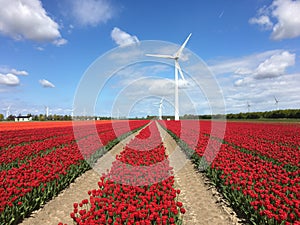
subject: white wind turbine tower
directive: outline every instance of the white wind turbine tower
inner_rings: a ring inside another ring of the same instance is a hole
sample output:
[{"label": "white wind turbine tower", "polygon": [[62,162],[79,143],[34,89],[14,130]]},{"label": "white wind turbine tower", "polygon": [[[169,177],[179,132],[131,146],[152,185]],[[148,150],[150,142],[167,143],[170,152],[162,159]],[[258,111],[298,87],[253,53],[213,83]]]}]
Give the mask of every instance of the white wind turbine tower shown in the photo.
[{"label": "white wind turbine tower", "polygon": [[10,105],[5,109],[4,109],[6,113],[6,119],[9,117],[10,113],[10,109],[11,105]]},{"label": "white wind turbine tower", "polygon": [[48,106],[44,106],[45,108],[45,113],[47,119],[49,115],[49,107]]},{"label": "white wind turbine tower", "polygon": [[73,109],[67,109],[66,111],[71,113],[71,115],[70,115],[72,119],[74,116],[74,114],[75,108],[71,108]]},{"label": "white wind turbine tower", "polygon": [[279,109],[278,106],[279,100],[274,96],[275,103],[277,111]]},{"label": "white wind turbine tower", "polygon": [[162,105],[164,98],[162,98],[159,105],[159,120],[162,120],[162,111],[163,105]]},{"label": "white wind turbine tower", "polygon": [[170,59],[174,60],[175,66],[175,120],[179,120],[179,106],[178,89],[179,83],[178,76],[178,72],[179,72],[182,79],[183,80],[185,81],[185,79],[183,75],[183,73],[178,62],[178,60],[179,60],[183,50],[185,47],[192,34],[191,35],[191,32],[182,45],[174,55],[169,55],[151,54],[145,54],[148,56]]},{"label": "white wind turbine tower", "polygon": [[117,118],[119,121],[120,117],[120,111],[118,107],[117,109]]}]

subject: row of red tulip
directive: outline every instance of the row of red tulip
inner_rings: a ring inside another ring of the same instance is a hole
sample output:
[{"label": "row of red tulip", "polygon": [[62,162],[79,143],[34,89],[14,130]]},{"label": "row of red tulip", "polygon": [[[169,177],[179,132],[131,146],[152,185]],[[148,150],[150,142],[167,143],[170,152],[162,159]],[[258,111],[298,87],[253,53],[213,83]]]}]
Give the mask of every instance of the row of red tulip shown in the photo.
[{"label": "row of red tulip", "polygon": [[227,127],[226,133],[224,139],[227,143],[233,144],[239,147],[247,149],[255,152],[260,155],[268,157],[273,159],[283,164],[283,165],[287,164],[296,166],[300,166],[299,160],[300,154],[298,147],[300,146],[300,135],[296,135],[300,132],[300,126],[297,124],[270,124],[260,123],[262,124],[245,123],[241,126],[236,123],[229,123]]},{"label": "row of red tulip", "polygon": [[82,200],[80,203],[74,203],[74,209],[70,216],[71,216],[76,224],[112,224],[116,225],[133,224],[137,225],[160,224],[181,224],[182,220],[180,214],[184,214],[185,210],[181,202],[175,201],[181,190],[174,190],[174,179],[171,168],[159,133],[155,123],[154,122],[140,132],[124,149],[120,154],[116,156],[116,160],[108,173],[102,175],[98,183],[99,189],[89,191],[90,198]]},{"label": "row of red tulip", "polygon": [[[27,141],[22,143],[22,145],[10,145],[9,147],[5,148],[0,151],[0,170],[18,166],[22,163],[26,162],[26,160],[32,158],[46,154],[54,149],[63,145],[65,146],[70,144],[75,141],[72,127],[61,127],[56,134],[53,128],[45,128],[41,129],[39,133],[35,136],[32,135],[37,132],[33,132],[32,128],[27,131],[20,131],[18,132],[26,133],[30,137]],[[93,125],[81,126],[79,133],[76,137],[78,145],[83,147],[81,149],[85,150],[89,150],[89,155],[83,155],[87,158],[97,149],[101,148],[104,145],[108,144],[108,142],[116,138],[115,129],[120,133],[126,133],[128,129],[126,123],[118,122],[113,125],[111,124],[113,123],[99,124],[96,125],[97,130],[95,130]],[[89,143],[98,143],[98,145],[93,145],[93,149],[87,147]],[[16,134],[18,131],[14,131]],[[49,136],[50,133],[53,136]],[[81,154],[84,154],[83,150]],[[98,131],[98,133],[94,133]],[[48,137],[45,139],[43,138]]]},{"label": "row of red tulip", "polygon": [[26,143],[31,143],[35,141],[42,141],[47,139],[51,139],[56,136],[57,137],[66,135],[72,133],[72,126],[66,126],[68,127],[63,127],[59,128],[53,127],[37,129],[12,130],[0,131],[0,137],[1,135],[0,143],[1,149],[8,148],[8,147]]},{"label": "row of red tulip", "polygon": [[[89,164],[85,161],[77,144],[74,139],[66,145],[62,145],[53,149],[46,154],[29,159],[16,167],[6,170],[0,171],[0,216],[0,221],[3,221],[3,224],[14,224],[19,220],[38,207],[50,198],[66,187],[78,176],[85,171],[90,168]],[[101,133],[100,135],[104,143],[108,143],[115,140],[115,135],[111,134],[115,131],[111,130],[109,132]],[[149,121],[130,121],[133,130],[146,124]],[[92,156],[92,153],[96,154],[98,149],[95,148],[91,149],[87,146],[80,146]],[[124,131],[129,132],[128,128],[124,129],[128,121],[124,121],[123,126],[121,122],[119,128]],[[96,135],[91,135],[86,137],[86,140],[92,140]],[[108,128],[112,129],[111,124],[107,123]],[[100,149],[101,153],[100,156],[106,152]],[[97,147],[102,147],[102,145]]]},{"label": "row of red tulip", "polygon": [[[213,142],[211,146],[217,145],[221,140],[210,138],[208,132],[210,124],[203,121],[200,122],[201,132],[190,132],[188,139],[180,134],[186,132],[179,130],[176,121],[166,122],[166,126],[180,142],[178,136],[190,147],[192,146],[195,153],[192,158],[198,165],[203,155],[207,162],[212,162],[211,166],[207,170],[207,174],[222,192],[225,197],[230,200],[232,206],[240,212],[243,212],[250,223],[257,224],[300,224],[300,168],[294,166],[292,171],[286,168],[287,164],[299,165],[300,158],[298,149],[294,147],[295,142],[287,138],[287,142],[282,142],[283,138],[280,141],[285,148],[281,155],[284,159],[280,161],[285,163],[279,164],[271,160],[273,156],[278,161],[278,154],[272,147],[277,141],[269,142],[269,149],[265,146],[257,150],[259,144],[254,145],[249,145],[248,151],[238,147],[240,142],[245,144],[247,140],[244,136],[248,131],[252,133],[252,137],[256,140],[263,138],[271,141],[273,136],[274,127],[270,123],[270,131],[266,124],[244,123],[228,123],[225,137],[226,141],[220,145],[220,149],[207,148],[209,142]],[[281,125],[283,129],[276,129],[283,136],[287,134],[288,138],[293,135],[287,132],[285,125]],[[258,130],[264,130],[264,134],[259,137],[254,136],[259,134]],[[295,160],[290,160],[290,154],[294,153]],[[193,146],[194,141],[192,139],[197,140],[198,144]],[[299,127],[295,124],[295,133]],[[197,120],[189,123],[199,123]],[[261,155],[268,156],[267,158],[261,157]],[[291,126],[287,129],[291,132]],[[233,144],[228,140],[234,140]],[[274,137],[278,137],[277,133]]]}]

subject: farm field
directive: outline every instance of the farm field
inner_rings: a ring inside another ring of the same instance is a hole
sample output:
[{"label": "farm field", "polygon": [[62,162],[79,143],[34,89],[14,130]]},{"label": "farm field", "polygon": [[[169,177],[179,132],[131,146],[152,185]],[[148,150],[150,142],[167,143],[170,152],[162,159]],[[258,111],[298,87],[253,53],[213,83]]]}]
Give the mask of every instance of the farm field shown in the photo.
[{"label": "farm field", "polygon": [[[169,132],[190,157],[197,167],[201,169],[203,166],[203,162],[210,164],[206,171],[207,175],[235,210],[239,212],[246,219],[248,223],[259,224],[300,224],[300,157],[300,124],[254,123],[228,122],[226,125],[226,130],[224,138],[216,137],[210,135],[211,125],[210,121],[201,121],[199,125],[200,132],[193,130],[195,121],[190,121],[190,126],[184,126],[189,131],[181,129],[180,124],[174,121],[164,121],[163,125],[169,130]],[[221,143],[220,150],[216,153],[214,147],[214,141],[216,145]],[[207,148],[209,141],[212,141],[211,148]]]},{"label": "farm field", "polygon": [[[175,178],[181,172],[173,169],[171,165],[172,160],[166,140],[162,138],[156,122],[142,121],[119,121],[112,124],[109,120],[96,123],[97,134],[93,133],[89,123],[80,124],[81,131],[79,140],[75,140],[73,132],[72,122],[14,123],[3,123],[0,127],[0,188],[1,192],[0,203],[0,224],[15,224],[36,209],[58,194],[80,175],[91,168],[87,162],[94,163],[119,141],[114,131],[117,128],[119,134],[127,134],[148,124],[116,156],[111,169],[99,176],[98,189],[89,190],[89,199],[78,199],[70,209],[70,216],[76,224],[203,224],[199,223],[187,223],[189,216],[189,201],[179,201],[181,193],[188,193],[191,188],[195,197],[205,194],[187,185],[176,186]],[[300,136],[300,125],[291,123],[257,123],[227,122],[224,136],[214,136],[211,132],[212,124],[208,121],[195,121],[191,120],[180,123],[176,121],[159,121],[160,125],[169,133],[198,169],[206,175],[241,218],[244,224],[300,224]],[[199,209],[195,208],[193,213],[200,213],[202,205]],[[95,141],[100,136],[101,143]],[[209,166],[203,171],[204,164]],[[213,148],[220,145],[220,149]],[[191,166],[188,170],[195,170]]]},{"label": "farm field", "polygon": [[[65,188],[77,177],[90,168],[90,164],[107,152],[113,146],[119,142],[113,129],[117,129],[119,134],[127,135],[132,131],[139,128],[148,123],[148,121],[130,121],[128,127],[128,121],[113,123],[107,121],[96,123],[97,133],[94,133],[91,123],[84,123],[80,124],[81,134],[83,136],[76,140],[73,133],[72,123],[68,122],[63,122],[23,123],[23,129],[1,130],[0,161],[0,189],[1,193],[0,202],[1,224],[14,224],[34,210],[37,209],[49,199],[56,195]],[[41,126],[40,128],[31,129],[32,123],[34,127]],[[95,142],[96,138],[101,139],[101,142]]]}]

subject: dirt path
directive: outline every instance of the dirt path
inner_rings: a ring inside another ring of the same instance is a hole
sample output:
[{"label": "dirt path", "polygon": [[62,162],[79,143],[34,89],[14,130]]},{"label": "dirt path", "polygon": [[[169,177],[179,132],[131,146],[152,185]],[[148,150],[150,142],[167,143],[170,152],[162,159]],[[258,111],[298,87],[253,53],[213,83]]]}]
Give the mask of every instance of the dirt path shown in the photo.
[{"label": "dirt path", "polygon": [[121,152],[123,148],[137,133],[136,133],[129,136],[122,141],[111,149],[111,150],[98,160],[96,165],[90,170],[86,172],[76,179],[68,188],[64,190],[57,196],[48,202],[45,206],[38,210],[32,213],[30,217],[23,220],[20,224],[23,225],[56,225],[60,222],[66,223],[70,225],[73,224],[73,220],[71,219],[70,214],[73,209],[73,203],[82,201],[84,199],[89,199],[88,191],[99,188],[97,184],[99,180],[102,173],[106,172],[106,170],[111,168],[111,163],[115,160],[115,156]]},{"label": "dirt path", "polygon": [[163,139],[164,145],[169,156],[170,164],[174,170],[175,184],[181,191],[179,197],[179,201],[183,202],[184,207],[186,208],[186,212],[184,216],[184,225],[228,225],[239,224],[238,220],[233,211],[224,204],[221,204],[216,190],[206,184],[207,180],[204,176],[196,171],[192,163],[187,158],[175,141],[165,130],[158,126],[160,132]]}]

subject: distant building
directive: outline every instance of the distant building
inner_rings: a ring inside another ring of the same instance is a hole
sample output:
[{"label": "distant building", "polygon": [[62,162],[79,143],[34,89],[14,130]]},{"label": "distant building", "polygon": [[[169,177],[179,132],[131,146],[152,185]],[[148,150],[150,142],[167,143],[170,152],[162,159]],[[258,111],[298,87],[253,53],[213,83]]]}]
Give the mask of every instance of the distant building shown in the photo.
[{"label": "distant building", "polygon": [[19,122],[32,121],[32,116],[16,116],[15,118],[15,122]]}]

